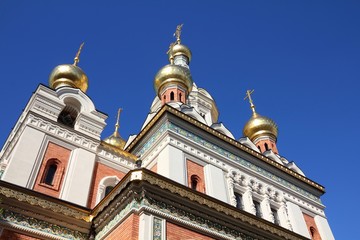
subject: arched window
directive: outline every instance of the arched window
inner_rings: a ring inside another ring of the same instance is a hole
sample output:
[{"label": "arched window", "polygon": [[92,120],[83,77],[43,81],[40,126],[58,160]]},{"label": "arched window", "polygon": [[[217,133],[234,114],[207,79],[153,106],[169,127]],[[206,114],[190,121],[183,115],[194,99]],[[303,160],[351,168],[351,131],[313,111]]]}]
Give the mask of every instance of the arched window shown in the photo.
[{"label": "arched window", "polygon": [[166,95],[163,96],[164,102],[166,99]]},{"label": "arched window", "polygon": [[179,100],[181,103],[182,99],[182,95],[183,94],[179,93]]},{"label": "arched window", "polygon": [[261,149],[259,145],[258,148],[261,153]]},{"label": "arched window", "polygon": [[105,189],[105,196],[109,194],[114,187],[115,186],[107,186]]},{"label": "arched window", "polygon": [[264,144],[266,151],[268,151],[269,150],[268,145],[267,143]]},{"label": "arched window", "polygon": [[100,182],[99,184],[98,191],[96,199],[96,204],[100,202],[103,198],[111,192],[111,191],[116,185],[120,180],[117,176],[107,176],[109,177],[104,177]]},{"label": "arched window", "polygon": [[174,92],[171,92],[170,95],[170,100],[173,101],[174,99]]},{"label": "arched window", "polygon": [[54,181],[54,179],[57,169],[57,164],[55,163],[51,163],[47,168],[45,171],[46,171],[45,178],[44,176],[44,181],[43,181],[44,183],[49,185],[53,185]]},{"label": "arched window", "polygon": [[190,185],[191,189],[196,190],[198,190],[200,179],[197,175],[192,175],[190,179],[191,179],[191,181]]},{"label": "arched window", "polygon": [[70,106],[66,106],[59,115],[58,120],[58,122],[67,126],[73,128],[75,123],[76,117],[77,119],[78,112],[74,107]]},{"label": "arched window", "polygon": [[236,204],[236,208],[241,209],[243,209],[243,204],[242,195],[239,193],[235,192],[234,195],[235,193]]},{"label": "arched window", "polygon": [[255,208],[255,212],[256,210],[255,215],[258,217],[262,217],[261,209],[260,204],[258,201],[253,201]]},{"label": "arched window", "polygon": [[274,224],[279,225],[280,225],[280,223],[278,213],[276,209],[272,208],[271,207],[271,211],[273,215],[274,219]]}]

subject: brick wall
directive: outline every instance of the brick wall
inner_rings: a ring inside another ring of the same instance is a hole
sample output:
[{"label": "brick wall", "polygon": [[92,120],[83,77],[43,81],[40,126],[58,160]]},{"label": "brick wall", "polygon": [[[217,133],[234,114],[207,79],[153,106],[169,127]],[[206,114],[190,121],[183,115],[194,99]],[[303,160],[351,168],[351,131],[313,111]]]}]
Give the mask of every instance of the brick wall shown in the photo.
[{"label": "brick wall", "polygon": [[[51,142],[49,142],[43,158],[41,166],[37,176],[35,184],[33,190],[49,195],[53,197],[59,197],[59,195],[68,163],[71,152],[72,151],[61,146]],[[49,164],[49,161],[56,162],[58,166],[53,180],[53,184],[51,185],[44,183],[44,179],[46,174],[46,168]]]},{"label": "brick wall", "polygon": [[303,214],[304,216],[305,221],[312,240],[321,240],[321,238],[318,231],[316,224],[313,217],[310,216],[306,214]]},{"label": "brick wall", "polygon": [[200,165],[190,160],[187,160],[187,171],[188,181],[188,185],[191,189],[191,184],[192,180],[191,177],[195,175],[195,177],[196,175],[199,179],[196,190],[200,192],[205,193],[205,186],[204,179],[205,181],[204,175],[204,171],[203,166]]},{"label": "brick wall", "polygon": [[167,222],[166,225],[166,236],[167,240],[212,240],[215,238],[211,238],[207,236],[201,234],[185,228],[174,224],[169,222]]},{"label": "brick wall", "polygon": [[0,239],[3,240],[36,240],[40,238],[35,238],[22,234],[6,229],[5,228],[0,236]]},{"label": "brick wall", "polygon": [[97,162],[95,165],[94,170],[93,179],[90,192],[88,205],[91,209],[92,208],[96,205],[96,199],[100,182],[103,178],[110,176],[116,176],[121,180],[124,176],[126,173],[121,172],[118,170],[112,168],[101,163]]},{"label": "brick wall", "polygon": [[134,214],[131,214],[128,218],[123,221],[120,225],[116,227],[116,229],[109,234],[106,238],[106,240],[123,240],[121,239],[128,240],[138,240],[139,230],[139,216]]}]

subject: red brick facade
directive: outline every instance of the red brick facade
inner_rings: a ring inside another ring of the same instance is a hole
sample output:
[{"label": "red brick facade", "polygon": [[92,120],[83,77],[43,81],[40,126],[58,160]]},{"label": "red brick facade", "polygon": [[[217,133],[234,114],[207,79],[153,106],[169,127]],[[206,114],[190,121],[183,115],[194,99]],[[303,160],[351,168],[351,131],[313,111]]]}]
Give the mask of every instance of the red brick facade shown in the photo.
[{"label": "red brick facade", "polygon": [[[53,197],[59,197],[63,180],[66,170],[71,152],[72,151],[68,149],[51,142],[49,142],[39,171],[36,180],[33,190],[46,194]],[[46,183],[45,179],[49,169],[51,165],[56,165],[56,170],[51,184]]]},{"label": "red brick facade", "polygon": [[194,181],[198,182],[196,184],[196,190],[203,193],[207,192],[205,190],[204,173],[203,166],[200,165],[190,160],[187,160],[187,167],[188,185],[191,189],[192,187],[192,182]]},{"label": "red brick facade", "polygon": [[35,238],[19,233],[15,232],[10,230],[4,229],[1,234],[0,237],[1,240],[36,240],[39,238]]},{"label": "red brick facade", "polygon": [[185,228],[169,222],[167,222],[166,225],[166,239],[171,240],[212,240],[214,239],[204,235],[203,235]]},{"label": "red brick facade", "polygon": [[312,240],[321,240],[320,234],[319,233],[315,222],[313,217],[310,216],[306,214],[303,214],[304,216],[305,221],[309,232]]},{"label": "red brick facade", "polygon": [[97,162],[95,165],[94,169],[94,173],[93,180],[91,187],[88,204],[90,208],[93,208],[96,204],[96,199],[99,187],[100,182],[103,178],[111,176],[116,176],[121,180],[124,176],[127,173],[124,173],[112,168],[101,163]]},{"label": "red brick facade", "polygon": [[138,240],[139,230],[139,216],[134,214],[132,214],[126,219],[109,234],[106,238],[106,240],[119,240],[123,239],[130,240]]}]

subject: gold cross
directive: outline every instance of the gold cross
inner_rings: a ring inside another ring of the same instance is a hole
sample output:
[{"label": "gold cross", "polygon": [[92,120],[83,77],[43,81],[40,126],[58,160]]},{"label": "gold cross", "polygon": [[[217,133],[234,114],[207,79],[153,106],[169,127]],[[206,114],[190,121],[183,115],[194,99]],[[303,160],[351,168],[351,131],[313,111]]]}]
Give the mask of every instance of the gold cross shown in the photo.
[{"label": "gold cross", "polygon": [[74,59],[74,64],[73,65],[77,66],[78,62],[79,64],[80,58],[79,60],[80,54],[81,53],[84,43],[84,41],[80,46],[78,51]]},{"label": "gold cross", "polygon": [[250,106],[253,112],[254,114],[255,112],[255,105],[253,103],[253,99],[252,101],[251,94],[255,91],[253,90],[247,90],[246,93],[246,95],[244,99],[245,101],[248,97],[250,104]]},{"label": "gold cross", "polygon": [[177,25],[176,32],[175,31],[174,35],[177,39],[177,43],[180,44],[181,41],[180,38],[183,25],[184,24],[179,24],[181,25]]}]

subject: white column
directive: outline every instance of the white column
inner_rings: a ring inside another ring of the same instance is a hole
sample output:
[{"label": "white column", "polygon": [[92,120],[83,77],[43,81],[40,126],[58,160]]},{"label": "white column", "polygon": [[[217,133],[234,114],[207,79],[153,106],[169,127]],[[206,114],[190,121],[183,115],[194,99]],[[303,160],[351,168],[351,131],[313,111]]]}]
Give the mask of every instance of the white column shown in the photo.
[{"label": "white column", "polygon": [[266,193],[265,196],[263,200],[262,200],[260,204],[262,216],[262,218],[271,222],[274,223],[274,217],[272,213],[270,205],[269,197]]},{"label": "white column", "polygon": [[146,213],[142,212],[140,215],[139,224],[139,235],[138,239],[147,240],[152,240],[152,216]]},{"label": "white column", "polygon": [[255,215],[256,214],[256,210],[253,202],[252,195],[252,190],[250,186],[247,186],[245,191],[242,197],[243,197],[243,204],[244,210]]},{"label": "white column", "polygon": [[68,166],[66,170],[67,172],[65,176],[61,194],[60,197],[61,199],[75,203],[86,207],[89,195],[95,161],[95,154],[91,152],[87,151],[83,149],[75,149],[72,153]]},{"label": "white column", "polygon": [[327,219],[318,215],[317,214],[314,218],[317,228],[321,237],[321,239],[332,240],[334,240],[335,239],[332,232],[327,220]]},{"label": "white column", "polygon": [[158,157],[157,164],[157,173],[177,182],[184,185],[186,184],[186,177],[185,160],[184,155],[182,151],[172,146],[168,145],[160,152]]},{"label": "white column", "polygon": [[231,205],[236,207],[237,203],[236,201],[236,197],[234,193],[234,179],[228,174],[227,178],[228,190],[229,200],[229,204],[231,204]]},{"label": "white column", "polygon": [[287,214],[287,210],[285,201],[282,201],[278,210],[278,214],[280,225],[281,226],[287,229],[292,230],[292,228]]},{"label": "white column", "polygon": [[207,194],[222,201],[227,203],[228,202],[225,183],[225,180],[223,172],[221,169],[210,164],[207,164],[204,168],[205,181],[206,191]]},{"label": "white column", "polygon": [[287,202],[287,206],[289,219],[294,232],[295,232],[299,234],[308,238],[311,238],[302,212],[299,206],[291,202]]},{"label": "white column", "polygon": [[8,164],[2,177],[2,180],[24,187],[28,187],[27,185],[29,180],[39,152],[43,142],[45,135],[44,133],[32,128],[27,126],[24,130],[19,139],[13,151],[12,156],[9,160],[9,164]]}]

